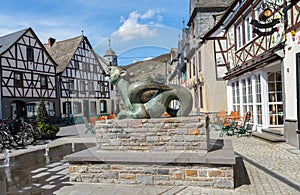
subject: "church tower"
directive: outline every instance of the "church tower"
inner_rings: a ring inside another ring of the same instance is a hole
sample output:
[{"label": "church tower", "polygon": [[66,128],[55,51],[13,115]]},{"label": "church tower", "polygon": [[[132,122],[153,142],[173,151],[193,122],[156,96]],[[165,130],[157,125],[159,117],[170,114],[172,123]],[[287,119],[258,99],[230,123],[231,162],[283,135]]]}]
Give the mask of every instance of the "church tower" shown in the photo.
[{"label": "church tower", "polygon": [[104,56],[105,60],[107,60],[110,64],[110,66],[118,66],[117,57],[116,53],[113,49],[112,51],[111,45],[111,41],[109,38],[109,49],[106,51]]}]

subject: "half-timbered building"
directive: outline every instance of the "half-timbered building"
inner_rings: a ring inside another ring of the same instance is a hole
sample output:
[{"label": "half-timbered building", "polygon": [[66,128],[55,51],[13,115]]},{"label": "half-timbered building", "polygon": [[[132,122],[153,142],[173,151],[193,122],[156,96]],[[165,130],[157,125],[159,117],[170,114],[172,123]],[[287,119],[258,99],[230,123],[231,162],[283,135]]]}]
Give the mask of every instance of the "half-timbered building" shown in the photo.
[{"label": "half-timbered building", "polygon": [[56,90],[56,64],[42,44],[32,29],[28,28],[2,37],[0,37],[0,52],[1,74],[1,89],[0,118],[4,118],[35,117],[37,114],[37,110],[40,100],[44,100],[50,116],[58,116],[59,106]]},{"label": "half-timbered building", "polygon": [[[117,87],[110,83],[109,85],[110,87],[109,92],[111,93],[109,94],[110,98],[108,105],[111,107],[107,109],[110,110],[112,114],[116,114],[119,113],[120,110],[119,103],[121,100],[122,99],[120,95],[119,94]],[[117,60],[117,56],[115,52],[110,48],[106,52],[104,58],[97,54],[96,53],[97,58],[101,64],[105,72],[106,75],[107,73],[108,67],[111,66],[118,66]],[[102,103],[103,105],[104,101],[103,99],[101,103],[100,101],[100,105]],[[109,52],[113,55],[107,55],[108,53]]]},{"label": "half-timbered building", "polygon": [[[299,50],[299,46],[294,42],[290,44],[288,38],[293,29],[296,35],[299,29],[299,1],[269,0],[258,0],[254,1],[250,0],[234,0],[229,8],[220,19],[214,28],[205,35],[204,40],[213,40],[216,66],[218,76],[226,80],[227,86],[228,112],[233,111],[239,111],[241,115],[245,115],[246,112],[250,111],[252,115],[251,119],[255,129],[260,133],[263,129],[284,130],[285,137],[289,143],[292,140],[287,137],[292,137],[296,138],[296,96],[296,54]],[[288,128],[292,131],[291,135],[287,135],[289,131]],[[293,146],[297,141],[293,141]]]},{"label": "half-timbered building", "polygon": [[85,118],[97,117],[101,115],[105,115],[111,113],[109,103],[109,83],[105,79],[105,74],[104,70],[96,56],[90,43],[84,35],[62,41],[56,42],[54,38],[49,38],[46,48],[57,64],[58,64],[57,71],[60,84],[60,88],[59,93],[61,105],[61,113],[62,117],[69,117],[70,115],[74,116],[75,122],[83,122]]},{"label": "half-timbered building", "polygon": [[197,114],[209,112],[217,112],[226,109],[226,98],[219,94],[225,94],[226,92],[225,82],[221,79],[216,78],[213,50],[213,45],[211,42],[201,43],[202,39],[209,30],[213,28],[216,22],[215,18],[224,12],[230,4],[230,0],[218,0],[214,1],[204,0],[190,0],[190,9],[188,27],[183,26],[181,39],[178,44],[178,60],[176,66],[170,78],[170,82],[174,83],[173,79],[177,79],[179,84],[188,88],[193,96],[193,103],[192,114]]}]

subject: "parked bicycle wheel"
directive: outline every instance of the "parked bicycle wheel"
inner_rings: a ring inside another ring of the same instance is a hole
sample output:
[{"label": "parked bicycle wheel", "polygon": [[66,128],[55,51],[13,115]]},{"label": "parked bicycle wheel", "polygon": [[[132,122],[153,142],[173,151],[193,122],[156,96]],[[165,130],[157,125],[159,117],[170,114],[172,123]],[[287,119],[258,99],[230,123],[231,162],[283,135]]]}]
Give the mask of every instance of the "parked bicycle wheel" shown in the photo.
[{"label": "parked bicycle wheel", "polygon": [[7,131],[6,131],[2,129],[0,129],[1,134],[0,132],[1,139],[0,137],[1,141],[0,146],[1,151],[6,148],[9,149],[11,146],[11,138]]},{"label": "parked bicycle wheel", "polygon": [[33,144],[36,140],[35,141],[34,129],[29,127],[26,127],[22,129],[23,133],[22,141],[24,145],[31,144]]}]

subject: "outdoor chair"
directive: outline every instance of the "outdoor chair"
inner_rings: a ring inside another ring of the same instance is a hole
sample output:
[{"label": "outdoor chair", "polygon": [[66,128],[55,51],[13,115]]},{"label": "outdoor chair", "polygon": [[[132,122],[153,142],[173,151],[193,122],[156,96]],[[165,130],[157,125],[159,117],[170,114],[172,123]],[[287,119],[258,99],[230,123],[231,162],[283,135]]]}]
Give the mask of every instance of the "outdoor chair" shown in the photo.
[{"label": "outdoor chair", "polygon": [[225,134],[230,136],[234,135],[234,127],[231,120],[230,119],[231,117],[227,115],[225,111],[220,111],[217,115],[217,121],[219,122],[217,122],[220,126],[221,132],[219,134],[221,137],[225,135]]},{"label": "outdoor chair", "polygon": [[252,112],[247,112],[243,123],[240,125],[236,125],[235,129],[235,133],[237,136],[238,137],[243,135],[250,136],[251,136],[252,132],[252,125],[248,124],[250,123],[251,113]]},{"label": "outdoor chair", "polygon": [[88,120],[85,116],[83,120],[84,120],[86,130],[85,133],[86,134],[90,132],[90,133],[95,134],[96,133],[94,128],[91,123],[90,124]]}]

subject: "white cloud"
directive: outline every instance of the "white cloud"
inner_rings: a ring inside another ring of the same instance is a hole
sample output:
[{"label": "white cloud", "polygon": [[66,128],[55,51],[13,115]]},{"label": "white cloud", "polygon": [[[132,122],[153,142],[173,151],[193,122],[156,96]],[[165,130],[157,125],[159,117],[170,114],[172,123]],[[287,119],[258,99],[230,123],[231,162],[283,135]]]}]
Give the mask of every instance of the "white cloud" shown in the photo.
[{"label": "white cloud", "polygon": [[[112,34],[113,36],[117,36],[121,38],[122,41],[129,41],[134,39],[145,38],[149,38],[157,36],[157,33],[155,29],[150,27],[154,25],[160,25],[157,23],[162,21],[162,16],[159,15],[159,11],[151,9],[146,12],[142,14],[141,15],[138,11],[134,11],[130,13],[127,19],[123,17],[122,16],[120,21],[123,23],[119,28],[119,29]],[[156,21],[155,20],[156,18],[160,18]]]},{"label": "white cloud", "polygon": [[152,9],[149,10],[142,15],[141,16],[142,19],[146,19],[151,18],[156,14],[156,11]]}]

